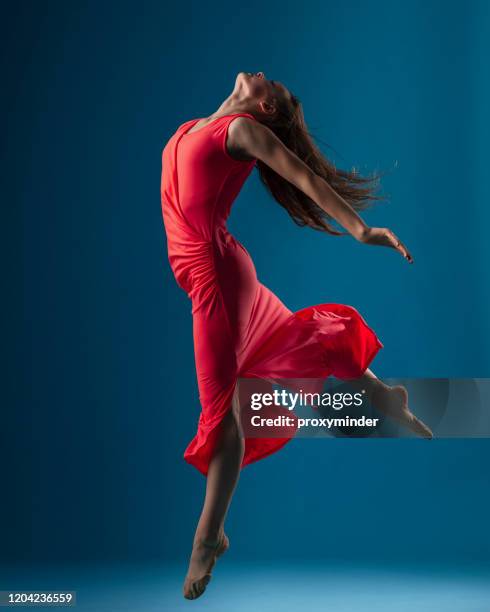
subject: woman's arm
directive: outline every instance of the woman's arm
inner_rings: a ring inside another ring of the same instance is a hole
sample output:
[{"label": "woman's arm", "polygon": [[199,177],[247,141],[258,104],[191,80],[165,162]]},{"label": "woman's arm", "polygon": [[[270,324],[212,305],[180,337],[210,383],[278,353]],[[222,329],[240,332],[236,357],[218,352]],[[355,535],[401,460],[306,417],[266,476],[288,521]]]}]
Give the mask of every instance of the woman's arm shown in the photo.
[{"label": "woman's arm", "polygon": [[310,169],[297,155],[284,145],[281,141],[270,129],[259,122],[243,117],[239,117],[230,124],[228,135],[228,143],[234,149],[242,151],[248,155],[261,160],[276,172],[306,194],[312,200],[343,227],[357,240],[364,243],[394,248],[400,252],[406,259],[412,263],[413,259],[407,249],[389,228],[370,228],[357,213],[325,180]]}]

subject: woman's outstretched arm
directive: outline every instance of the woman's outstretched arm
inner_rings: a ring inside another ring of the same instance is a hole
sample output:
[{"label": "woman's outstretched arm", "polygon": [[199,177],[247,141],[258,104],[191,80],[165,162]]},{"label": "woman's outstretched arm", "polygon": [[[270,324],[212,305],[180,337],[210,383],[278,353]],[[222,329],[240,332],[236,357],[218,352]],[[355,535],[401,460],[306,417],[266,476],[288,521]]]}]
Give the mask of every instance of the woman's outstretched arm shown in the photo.
[{"label": "woman's outstretched arm", "polygon": [[230,124],[228,135],[228,143],[230,147],[260,160],[307,195],[314,202],[343,227],[357,240],[366,244],[391,247],[398,251],[412,264],[413,259],[408,250],[389,228],[370,228],[357,213],[323,178],[318,175],[280,140],[269,127],[245,117],[239,117]]}]

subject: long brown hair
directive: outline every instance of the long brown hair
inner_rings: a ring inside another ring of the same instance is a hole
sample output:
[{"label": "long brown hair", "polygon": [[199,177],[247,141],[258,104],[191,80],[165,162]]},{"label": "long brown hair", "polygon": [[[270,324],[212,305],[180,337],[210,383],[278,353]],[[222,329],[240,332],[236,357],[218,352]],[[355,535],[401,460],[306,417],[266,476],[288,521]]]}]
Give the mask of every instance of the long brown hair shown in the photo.
[{"label": "long brown hair", "polygon": [[[276,111],[271,118],[263,121],[287,147],[291,150],[318,175],[328,182],[331,187],[357,211],[369,208],[375,200],[382,200],[386,198],[373,193],[378,186],[381,174],[374,174],[370,177],[362,177],[355,171],[347,171],[336,168],[321,152],[314,141],[306,125],[301,102],[298,97],[290,93],[290,98],[282,95],[276,99]],[[295,223],[301,226],[306,226],[335,235],[345,235],[349,232],[339,232],[328,223],[335,220],[298,188],[278,174],[261,160],[257,160],[257,167],[261,181],[275,200],[284,207]]]}]

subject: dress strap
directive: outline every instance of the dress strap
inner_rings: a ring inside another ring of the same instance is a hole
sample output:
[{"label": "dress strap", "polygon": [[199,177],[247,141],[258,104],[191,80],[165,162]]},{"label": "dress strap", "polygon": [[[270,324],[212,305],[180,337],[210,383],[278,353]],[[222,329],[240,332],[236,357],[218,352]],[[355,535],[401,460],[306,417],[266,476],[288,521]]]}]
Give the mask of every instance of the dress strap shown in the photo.
[{"label": "dress strap", "polygon": [[245,112],[241,112],[237,113],[234,113],[227,115],[222,116],[224,117],[228,117],[230,120],[236,117],[241,116],[245,116],[253,119],[256,120],[253,114]]}]

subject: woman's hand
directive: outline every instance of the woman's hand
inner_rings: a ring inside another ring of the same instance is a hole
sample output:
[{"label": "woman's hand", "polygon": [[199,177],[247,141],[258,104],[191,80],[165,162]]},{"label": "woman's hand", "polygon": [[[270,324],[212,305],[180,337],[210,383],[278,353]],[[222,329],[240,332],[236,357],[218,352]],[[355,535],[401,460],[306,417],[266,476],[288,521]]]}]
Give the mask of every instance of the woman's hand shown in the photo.
[{"label": "woman's hand", "polygon": [[393,248],[401,253],[403,257],[407,259],[409,263],[413,263],[414,260],[408,250],[395,234],[390,229],[386,228],[368,227],[363,233],[359,240],[363,243],[378,246],[385,246]]}]

